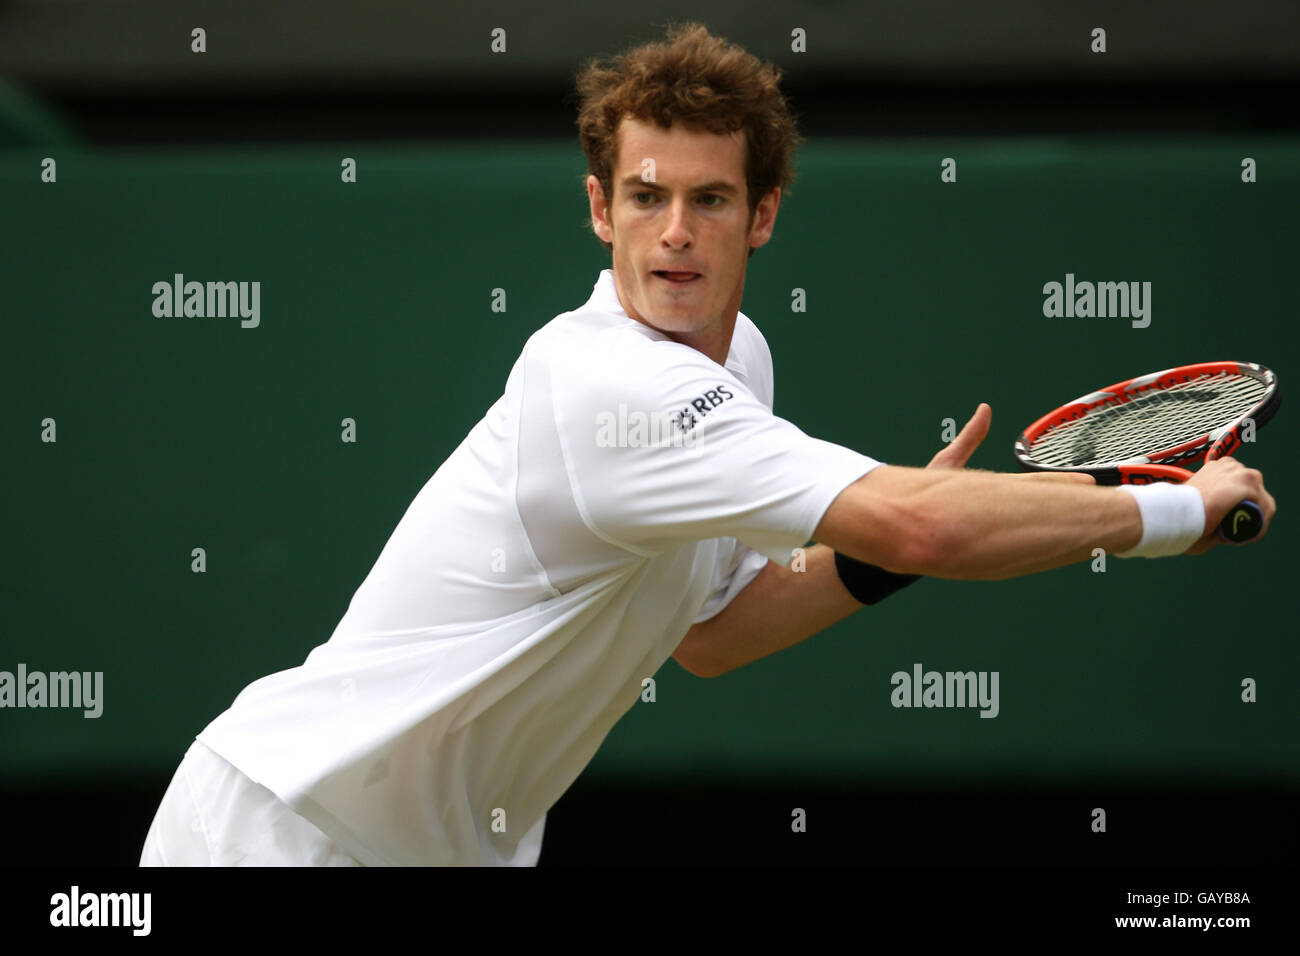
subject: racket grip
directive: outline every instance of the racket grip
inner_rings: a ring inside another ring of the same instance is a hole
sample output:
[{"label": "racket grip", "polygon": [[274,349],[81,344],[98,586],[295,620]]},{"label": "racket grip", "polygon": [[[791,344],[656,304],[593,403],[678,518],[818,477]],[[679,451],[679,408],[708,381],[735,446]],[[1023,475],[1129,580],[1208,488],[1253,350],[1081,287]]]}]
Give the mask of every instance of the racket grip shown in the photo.
[{"label": "racket grip", "polygon": [[1244,500],[1228,512],[1218,528],[1218,534],[1225,541],[1237,543],[1251,541],[1263,531],[1263,515],[1258,505],[1253,500]]}]

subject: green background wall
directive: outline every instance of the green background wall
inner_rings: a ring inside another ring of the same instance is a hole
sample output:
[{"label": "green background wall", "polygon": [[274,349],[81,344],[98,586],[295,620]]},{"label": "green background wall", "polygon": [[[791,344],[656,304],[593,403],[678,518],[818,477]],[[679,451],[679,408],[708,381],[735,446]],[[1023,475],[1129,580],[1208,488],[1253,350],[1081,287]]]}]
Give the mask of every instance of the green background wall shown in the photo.
[{"label": "green background wall", "polygon": [[[57,185],[38,181],[42,150],[0,150],[4,477],[0,669],[104,671],[104,716],[88,721],[77,711],[0,710],[0,774],[12,781],[67,770],[165,770],[250,680],[296,664],[329,635],[412,497],[492,402],[530,331],[585,300],[607,256],[587,229],[582,154],[572,142],[416,147],[87,153],[59,148]],[[1103,384],[1184,362],[1242,358],[1275,367],[1286,387],[1300,371],[1294,316],[1300,139],[1231,140],[811,142],[800,155],[800,180],[782,206],[774,240],[752,258],[742,309],[763,329],[775,357],[776,411],[808,432],[892,463],[922,465],[939,448],[942,419],[964,422],[981,400],[993,404],[993,429],[971,466],[1014,471],[1010,444],[1023,426],[1050,407]],[[1112,560],[1103,575],[1084,564],[1002,583],[927,581],[801,645],[716,680],[695,679],[670,662],[660,671],[657,703],[638,705],[615,729],[588,773],[612,777],[679,773],[961,778],[1094,775],[1300,782],[1294,559],[1287,514],[1296,486],[1285,449],[1300,410],[1286,407],[1240,458],[1263,470],[1282,511],[1270,537],[1256,546],[1158,562]],[[1002,713],[992,721],[971,710],[894,710],[889,675],[918,661],[930,670],[999,670]],[[189,279],[262,282],[261,327],[243,330],[236,319],[154,318],[151,285],[179,271]],[[1152,321],[1043,318],[1041,286],[1070,273],[1081,279],[1152,282]],[[359,182],[339,183],[341,157],[358,159]],[[1259,681],[1259,703],[1240,703],[1241,678]],[[1242,156],[1259,162],[1259,183],[1240,182]],[[939,182],[940,159],[958,160],[958,183]],[[190,573],[191,548],[207,549],[208,573]],[[357,444],[338,440],[343,417],[358,421]],[[40,442],[40,421],[57,419],[58,444]],[[791,289],[807,290],[808,312],[791,313]],[[508,312],[490,310],[496,287],[507,291]]]}]

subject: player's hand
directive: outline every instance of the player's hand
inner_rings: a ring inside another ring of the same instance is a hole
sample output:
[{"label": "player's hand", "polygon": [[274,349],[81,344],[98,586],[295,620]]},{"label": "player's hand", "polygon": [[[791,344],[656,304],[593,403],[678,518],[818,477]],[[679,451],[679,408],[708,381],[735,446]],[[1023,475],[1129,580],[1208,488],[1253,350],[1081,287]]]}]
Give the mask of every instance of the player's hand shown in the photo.
[{"label": "player's hand", "polygon": [[1223,541],[1218,534],[1218,526],[1233,507],[1243,500],[1252,500],[1260,507],[1264,520],[1264,527],[1256,541],[1265,535],[1278,508],[1273,496],[1265,489],[1262,472],[1248,468],[1232,457],[1225,457],[1207,463],[1186,482],[1198,488],[1204,500],[1206,513],[1206,535],[1184,553],[1201,554]]},{"label": "player's hand", "polygon": [[991,407],[986,403],[980,403],[971,419],[957,436],[932,458],[926,468],[963,468],[971,455],[987,435],[991,421]]},{"label": "player's hand", "polygon": [[[988,434],[991,422],[991,406],[986,403],[980,403],[972,417],[955,438],[931,459],[926,468],[963,468],[975,450]],[[1090,474],[1078,473],[1027,472],[1023,473],[1013,473],[1014,477],[1036,480],[1063,481],[1076,483],[1095,484],[1095,480]]]}]

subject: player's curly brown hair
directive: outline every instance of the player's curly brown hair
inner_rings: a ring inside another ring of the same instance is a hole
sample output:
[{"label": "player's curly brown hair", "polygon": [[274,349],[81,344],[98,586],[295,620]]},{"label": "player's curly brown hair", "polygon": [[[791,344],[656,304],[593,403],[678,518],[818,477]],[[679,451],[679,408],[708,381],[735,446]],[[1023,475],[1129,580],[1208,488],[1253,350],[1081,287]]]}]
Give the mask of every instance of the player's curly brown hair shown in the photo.
[{"label": "player's curly brown hair", "polygon": [[620,55],[607,64],[597,57],[587,61],[575,78],[579,105],[577,127],[588,165],[587,175],[596,175],[606,197],[612,196],[613,167],[617,157],[619,125],[627,116],[669,129],[674,121],[715,132],[743,130],[746,149],[745,170],[751,221],[759,201],[779,185],[784,196],[795,179],[793,156],[803,142],[786,98],[779,88],[781,69],[710,33],[705,26],[694,21],[668,27],[666,41],[643,44]]}]

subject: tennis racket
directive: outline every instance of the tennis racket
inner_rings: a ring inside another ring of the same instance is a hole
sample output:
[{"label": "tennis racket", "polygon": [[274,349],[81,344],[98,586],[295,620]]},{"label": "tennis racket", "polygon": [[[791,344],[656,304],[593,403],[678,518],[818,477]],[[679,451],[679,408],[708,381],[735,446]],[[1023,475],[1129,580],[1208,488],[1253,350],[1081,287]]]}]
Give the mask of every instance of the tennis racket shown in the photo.
[{"label": "tennis racket", "polygon": [[[1231,455],[1241,446],[1243,431],[1253,441],[1253,430],[1262,427],[1280,408],[1281,396],[1276,373],[1258,364],[1226,361],[1186,365],[1124,381],[1073,400],[1032,423],[1017,439],[1013,449],[1023,471],[1091,473],[1099,485],[1184,482],[1193,474],[1185,466]],[[1263,515],[1257,503],[1246,499],[1229,511],[1217,530],[1225,541],[1242,542],[1254,539],[1263,531]]]}]

